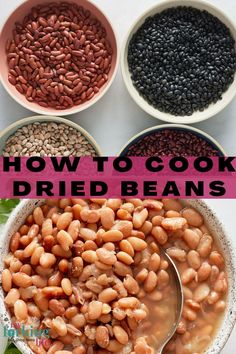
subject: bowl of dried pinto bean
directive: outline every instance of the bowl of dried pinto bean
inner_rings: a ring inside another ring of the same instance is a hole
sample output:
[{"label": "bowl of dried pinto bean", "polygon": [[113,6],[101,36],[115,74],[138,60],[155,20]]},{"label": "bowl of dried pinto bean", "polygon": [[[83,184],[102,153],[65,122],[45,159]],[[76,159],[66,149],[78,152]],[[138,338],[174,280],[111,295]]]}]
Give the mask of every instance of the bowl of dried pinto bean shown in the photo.
[{"label": "bowl of dried pinto bean", "polygon": [[0,39],[0,52],[1,56],[0,71],[1,80],[6,90],[18,103],[31,110],[40,114],[53,115],[67,115],[79,112],[89,107],[100,99],[110,87],[117,71],[118,63],[118,52],[116,36],[109,20],[98,7],[86,0],[51,1],[45,0],[33,0],[24,2],[10,15],[2,29]]},{"label": "bowl of dried pinto bean", "polygon": [[194,127],[178,124],[163,124],[161,125],[152,127],[142,131],[130,139],[122,148],[118,155],[121,156],[174,156],[225,156],[227,155],[223,148],[215,139],[205,132]]},{"label": "bowl of dried pinto bean", "polygon": [[61,117],[41,116],[34,116],[32,117],[24,118],[12,124],[0,133],[0,154],[3,156],[39,156],[43,157],[58,156],[63,156],[67,157],[72,156],[102,156],[101,150],[98,144],[92,136],[83,128],[74,122]]},{"label": "bowl of dried pinto bean", "polygon": [[235,258],[230,240],[217,217],[202,200],[184,200],[164,199],[160,200],[140,199],[49,199],[45,200],[23,200],[15,209],[9,219],[2,234],[0,246],[1,253],[0,262],[2,286],[0,290],[0,318],[5,328],[11,328],[13,322],[18,324],[18,329],[32,328],[34,334],[20,338],[16,336],[12,340],[24,354],[36,353],[79,354],[121,353],[155,354],[168,333],[176,308],[176,293],[168,262],[162,258],[161,246],[175,262],[180,273],[185,298],[182,316],[175,336],[165,348],[163,353],[170,354],[220,353],[232,330],[236,319],[236,293]]}]

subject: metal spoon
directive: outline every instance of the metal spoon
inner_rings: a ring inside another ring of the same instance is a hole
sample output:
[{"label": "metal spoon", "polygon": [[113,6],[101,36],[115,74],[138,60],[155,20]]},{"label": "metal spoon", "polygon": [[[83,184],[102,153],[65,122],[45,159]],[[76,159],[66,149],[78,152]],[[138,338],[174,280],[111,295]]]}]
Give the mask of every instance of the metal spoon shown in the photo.
[{"label": "metal spoon", "polygon": [[176,306],[175,320],[172,327],[167,336],[164,342],[158,350],[157,354],[162,354],[163,351],[165,347],[174,335],[181,319],[183,307],[184,299],[183,290],[180,275],[178,270],[174,262],[164,250],[165,249],[161,249],[161,252],[164,258],[168,261],[169,265],[169,269],[172,274],[176,287],[177,307]]}]

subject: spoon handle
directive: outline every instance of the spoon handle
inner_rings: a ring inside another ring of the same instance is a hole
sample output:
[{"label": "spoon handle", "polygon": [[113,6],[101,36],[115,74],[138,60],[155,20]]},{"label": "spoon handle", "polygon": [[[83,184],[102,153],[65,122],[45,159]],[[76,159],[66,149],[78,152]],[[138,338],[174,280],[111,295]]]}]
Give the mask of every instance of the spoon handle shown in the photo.
[{"label": "spoon handle", "polygon": [[164,347],[165,349],[165,345],[166,344],[162,345],[162,347],[158,349],[156,353],[154,354],[162,354],[163,352]]}]

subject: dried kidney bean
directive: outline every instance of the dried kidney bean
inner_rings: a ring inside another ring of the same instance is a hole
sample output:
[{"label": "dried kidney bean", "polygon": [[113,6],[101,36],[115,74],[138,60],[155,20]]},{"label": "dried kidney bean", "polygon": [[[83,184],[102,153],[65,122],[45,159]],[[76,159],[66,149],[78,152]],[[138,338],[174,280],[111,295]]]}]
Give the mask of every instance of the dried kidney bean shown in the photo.
[{"label": "dried kidney bean", "polygon": [[169,128],[167,129],[163,129],[156,132],[152,132],[138,138],[134,143],[130,143],[128,147],[122,154],[128,156],[159,156],[217,156],[222,154],[219,149],[202,136],[200,136],[193,132],[189,132],[188,130],[180,129]]},{"label": "dried kidney bean", "polygon": [[97,18],[89,11],[77,4],[64,2],[57,4],[52,2],[47,4],[34,7],[25,17],[21,24],[16,24],[13,32],[13,36],[6,48],[9,71],[8,80],[30,102],[34,102],[43,107],[64,110],[91,100],[108,80],[112,59],[113,52],[105,29]]}]

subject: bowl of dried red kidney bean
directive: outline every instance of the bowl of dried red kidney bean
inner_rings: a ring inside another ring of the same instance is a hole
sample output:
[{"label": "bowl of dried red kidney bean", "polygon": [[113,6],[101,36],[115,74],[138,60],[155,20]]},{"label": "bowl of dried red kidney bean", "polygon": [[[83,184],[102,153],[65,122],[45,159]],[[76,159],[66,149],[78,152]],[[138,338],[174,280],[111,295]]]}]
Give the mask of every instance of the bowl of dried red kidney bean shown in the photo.
[{"label": "bowl of dried red kidney bean", "polygon": [[141,108],[152,116],[167,122],[191,124],[205,120],[215,115],[228,105],[234,97],[236,92],[236,82],[235,78],[236,66],[236,52],[235,48],[236,30],[235,24],[218,8],[214,5],[201,0],[167,0],[159,3],[147,11],[133,24],[123,45],[121,63],[123,76],[127,89],[134,100]]},{"label": "bowl of dried red kidney bean", "polygon": [[62,1],[32,0],[26,1],[15,10],[7,20],[1,32],[0,43],[0,52],[1,56],[0,71],[1,80],[8,93],[20,104],[34,112],[46,115],[66,115],[76,113],[89,107],[100,99],[110,87],[117,71],[118,63],[118,52],[116,36],[111,24],[107,18],[97,6],[86,0]]},{"label": "bowl of dried red kidney bean", "polygon": [[[47,200],[27,200],[21,201],[9,218],[1,237],[0,244],[1,255],[0,260],[1,278],[2,286],[0,290],[0,320],[7,330],[12,327],[12,323],[17,323],[18,330],[24,327],[22,338],[15,336],[13,341],[23,354],[38,353],[78,354],[85,353],[155,354],[165,339],[173,322],[176,306],[176,296],[175,285],[172,281],[168,261],[162,258],[161,246],[175,262],[180,274],[185,298],[181,321],[178,326],[176,334],[164,350],[164,354],[214,354],[219,354],[233,329],[236,317],[236,285],[235,258],[230,240],[217,217],[204,202],[199,200],[101,199],[51,199]],[[34,335],[25,335],[27,327],[41,334],[41,342],[36,342]]]},{"label": "bowl of dried red kidney bean", "polygon": [[205,132],[194,127],[191,127],[187,125],[175,124],[162,124],[162,125],[151,127],[139,133],[129,140],[121,150],[118,156],[138,156],[142,157],[149,156],[220,156],[226,156],[226,153],[223,148],[215,139]]}]

